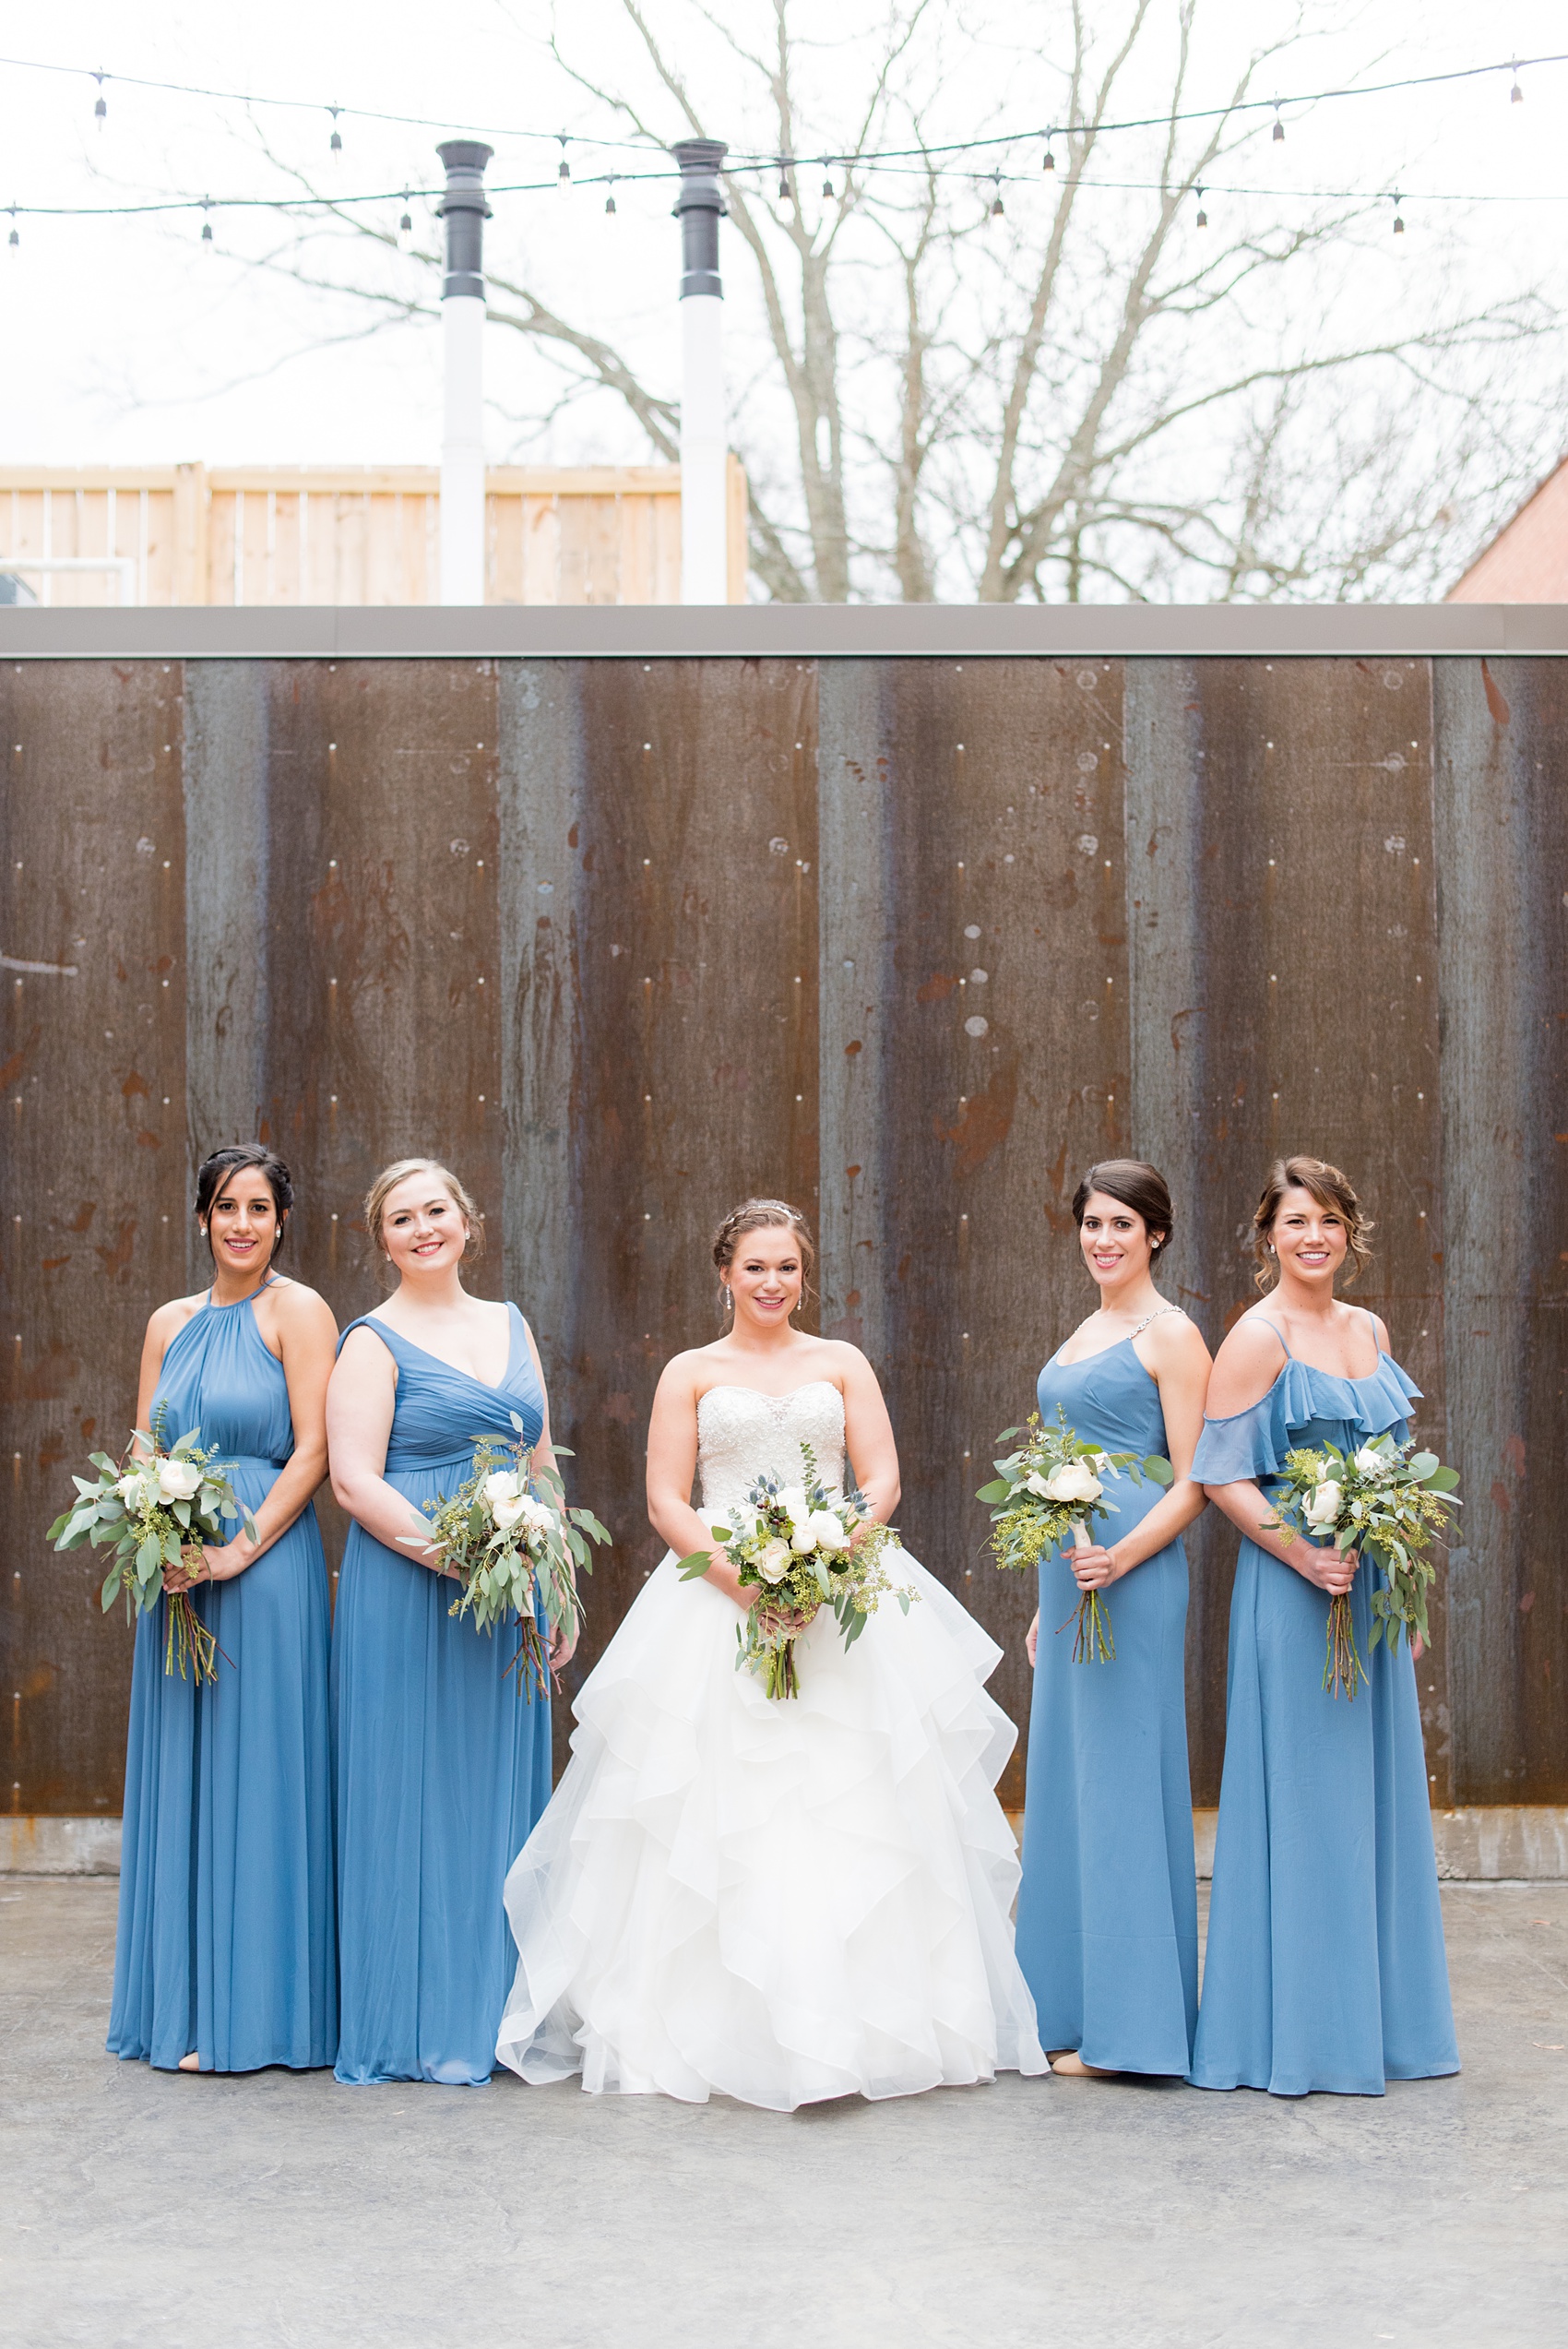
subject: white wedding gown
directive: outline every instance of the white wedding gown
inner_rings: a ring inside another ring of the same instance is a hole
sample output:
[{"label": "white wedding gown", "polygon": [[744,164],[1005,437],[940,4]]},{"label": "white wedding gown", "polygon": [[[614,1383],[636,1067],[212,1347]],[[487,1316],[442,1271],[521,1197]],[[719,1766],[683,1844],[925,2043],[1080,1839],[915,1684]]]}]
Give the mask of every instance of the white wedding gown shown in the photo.
[{"label": "white wedding gown", "polygon": [[[1017,1732],[982,1687],[1001,1651],[962,1606],[906,1552],[885,1553],[892,1579],[919,1593],[907,1616],[887,1597],[848,1652],[826,1608],[798,1641],[799,1698],[774,1701],[736,1661],[736,1606],[706,1580],[681,1581],[668,1555],[635,1603],[576,1701],[573,1759],[505,1885],[519,1962],[496,2047],[499,2059],[534,2083],[581,2073],[583,2088],[705,2101],[713,2092],[777,2110],[856,2093],[876,2099],[1047,2069],[1009,1920],[1019,1871],[1013,1835],[993,1791]],[[697,1407],[704,1516],[720,1523],[765,1470],[798,1482],[802,1438],[814,1447],[825,1484],[842,1483],[844,1408],[837,1387],[814,1381],[778,1400],[740,1386],[709,1389]]]}]

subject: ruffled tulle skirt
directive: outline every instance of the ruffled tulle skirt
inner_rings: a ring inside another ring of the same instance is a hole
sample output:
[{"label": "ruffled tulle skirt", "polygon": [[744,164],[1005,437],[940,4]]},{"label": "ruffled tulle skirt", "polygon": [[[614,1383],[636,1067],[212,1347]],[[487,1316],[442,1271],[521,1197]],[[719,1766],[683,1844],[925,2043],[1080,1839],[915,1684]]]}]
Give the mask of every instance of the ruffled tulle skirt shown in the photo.
[{"label": "ruffled tulle skirt", "polygon": [[991,2079],[998,2069],[1044,2071],[1031,1997],[1016,1960],[1010,1914],[1019,1875],[1014,1837],[993,1791],[1017,1733],[982,1687],[1001,1652],[956,1600],[907,1554],[891,1555],[893,1579],[919,1592],[907,1616],[888,1598],[848,1652],[826,1609],[799,1641],[800,1697],[770,1701],[753,1675],[735,1670],[737,1609],[707,1582],[682,1583],[670,1556],[658,1568],[576,1699],[572,1763],[506,1879],[505,1901],[519,1957],[497,2057],[532,2083],[581,2074],[584,2089],[704,2099],[716,2093],[774,2110],[856,2093],[876,2099]]}]

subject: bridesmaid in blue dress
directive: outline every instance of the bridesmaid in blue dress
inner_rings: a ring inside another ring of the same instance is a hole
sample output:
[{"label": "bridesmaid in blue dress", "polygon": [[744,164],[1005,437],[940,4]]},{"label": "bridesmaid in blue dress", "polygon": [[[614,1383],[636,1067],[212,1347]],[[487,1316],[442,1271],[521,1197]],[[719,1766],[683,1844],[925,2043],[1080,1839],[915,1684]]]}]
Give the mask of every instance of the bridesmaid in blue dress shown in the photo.
[{"label": "bridesmaid in blue dress", "polygon": [[169,1590],[194,1590],[194,1607],[218,1642],[217,1680],[205,1684],[164,1673],[165,1604],[139,1617],[134,1656],[110,2052],[160,2068],[218,2072],[330,2065],[338,2040],[328,1705],[329,1604],[325,1560],[312,1500],[326,1466],[325,1401],[337,1328],[322,1298],[273,1270],[293,1199],[287,1166],[260,1145],[218,1151],[199,1170],[196,1209],[214,1260],[212,1287],[160,1307],[148,1324],[136,1423],[146,1430],[161,1404],[167,1441],[199,1427],[202,1447],[216,1449],[256,1527],[206,1549],[200,1573],[166,1572]]},{"label": "bridesmaid in blue dress", "polygon": [[[1040,1608],[1028,1636],[1033,1684],[1016,1948],[1055,2071],[1080,2076],[1126,2072],[1182,2077],[1189,2067],[1197,2006],[1197,1917],[1182,1668],[1189,1576],[1182,1535],[1206,1505],[1189,1469],[1202,1423],[1210,1361],[1201,1334],[1153,1285],[1173,1223],[1165,1180],[1141,1161],[1109,1161],[1088,1170],[1073,1201],[1084,1260],[1101,1302],[1041,1371],[1038,1391],[1041,1420],[1053,1422],[1059,1406],[1075,1434],[1110,1450],[1169,1457],[1177,1475],[1170,1488],[1121,1477],[1107,1484],[1117,1515],[1096,1520],[1106,1544],[1051,1555],[1040,1563]],[[1115,1660],[1075,1664],[1071,1622],[1082,1592],[1109,1592]]]},{"label": "bridesmaid in blue dress", "polygon": [[[1264,1297],[1239,1320],[1218,1353],[1194,1473],[1242,1533],[1230,1615],[1226,1748],[1201,2014],[1191,2079],[1200,2087],[1382,2095],[1386,2082],[1458,2071],[1412,1651],[1370,1645],[1369,1571],[1300,1535],[1287,1546],[1263,1528],[1288,1450],[1331,1441],[1346,1452],[1384,1431],[1403,1441],[1419,1391],[1392,1358],[1383,1321],[1334,1297],[1335,1281],[1348,1253],[1358,1273],[1370,1259],[1363,1212],[1346,1176],[1319,1159],[1299,1156],[1275,1163],[1253,1219]],[[1322,1688],[1328,1596],[1348,1589],[1367,1682],[1348,1703]]]},{"label": "bridesmaid in blue dress", "polygon": [[[457,1588],[436,1556],[402,1539],[430,1534],[420,1503],[453,1493],[471,1473],[477,1437],[514,1442],[516,1412],[542,1465],[552,1463],[545,1390],[532,1336],[516,1306],[475,1299],[461,1285],[463,1256],[483,1237],[476,1209],[456,1176],[430,1160],[404,1160],[385,1170],[366,1198],[366,1231],[399,1277],[393,1296],[346,1331],[328,1392],[328,1425],[333,1490],[353,1519],[339,1589],[333,1651],[342,2023],[336,2077],[351,2084],[409,2078],[472,2085],[489,2081],[515,1959],[502,1898],[505,1877],[551,1795],[551,1711],[548,1699],[509,1668],[517,1643],[448,1614]],[[551,1650],[553,1667],[566,1662],[572,1646],[562,1640]]]}]

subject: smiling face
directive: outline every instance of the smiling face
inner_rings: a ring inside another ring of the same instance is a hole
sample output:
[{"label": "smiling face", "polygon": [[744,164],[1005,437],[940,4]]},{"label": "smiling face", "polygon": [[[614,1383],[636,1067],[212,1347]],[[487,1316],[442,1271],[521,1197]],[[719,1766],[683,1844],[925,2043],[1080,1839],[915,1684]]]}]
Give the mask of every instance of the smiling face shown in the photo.
[{"label": "smiling face", "polygon": [[1086,1201],[1079,1231],[1080,1245],[1089,1274],[1100,1288],[1115,1287],[1148,1272],[1153,1254],[1150,1231],[1135,1210],[1108,1194],[1094,1190]]},{"label": "smiling face", "polygon": [[791,1227],[778,1224],[748,1231],[738,1236],[732,1260],[720,1275],[728,1282],[733,1302],[734,1327],[753,1332],[786,1326],[802,1300],[804,1272],[799,1239]]},{"label": "smiling face", "polygon": [[459,1264],[469,1242],[469,1228],[459,1206],[436,1174],[423,1168],[398,1183],[386,1197],[378,1241],[395,1270],[402,1276],[422,1279],[434,1272],[445,1272]]},{"label": "smiling face", "polygon": [[280,1236],[279,1219],[271,1186],[259,1167],[244,1166],[232,1170],[217,1190],[208,1212],[207,1232],[216,1267],[242,1281],[260,1275],[270,1263]]},{"label": "smiling face", "polygon": [[1280,1270],[1314,1288],[1331,1290],[1347,1253],[1348,1239],[1346,1219],[1335,1207],[1324,1205],[1304,1186],[1287,1186],[1266,1236],[1276,1252]]}]

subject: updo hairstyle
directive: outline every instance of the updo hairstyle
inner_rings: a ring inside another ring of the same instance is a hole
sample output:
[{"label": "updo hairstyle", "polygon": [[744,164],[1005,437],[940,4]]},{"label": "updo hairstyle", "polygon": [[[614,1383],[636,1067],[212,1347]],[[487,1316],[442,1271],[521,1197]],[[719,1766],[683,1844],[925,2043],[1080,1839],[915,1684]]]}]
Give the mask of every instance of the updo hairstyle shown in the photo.
[{"label": "updo hairstyle", "polygon": [[294,1195],[289,1168],[270,1148],[258,1144],[224,1146],[208,1156],[197,1172],[195,1209],[212,1254],[208,1227],[213,1203],[232,1174],[242,1169],[254,1168],[263,1175],[272,1194],[279,1225],[268,1261],[274,1262],[283,1245]]},{"label": "updo hairstyle", "polygon": [[386,1255],[382,1234],[386,1202],[392,1191],[409,1177],[422,1173],[434,1177],[458,1209],[469,1227],[465,1254],[477,1258],[484,1252],[484,1226],[472,1198],[458,1178],[444,1163],[425,1157],[408,1157],[390,1163],[378,1174],[366,1194],[363,1211],[365,1230],[372,1247]]},{"label": "updo hairstyle", "polygon": [[1112,1198],[1139,1215],[1150,1238],[1151,1259],[1157,1259],[1169,1246],[1173,1227],[1173,1209],[1167,1183],[1158,1170],[1146,1163],[1129,1159],[1115,1159],[1093,1164],[1083,1176],[1073,1198],[1072,1210],[1075,1225],[1081,1230],[1087,1201],[1095,1191]]},{"label": "updo hairstyle", "polygon": [[[804,1216],[797,1208],[781,1199],[752,1198],[742,1202],[720,1222],[712,1244],[712,1259],[721,1272],[732,1266],[739,1239],[747,1233],[764,1228],[788,1228],[794,1234],[798,1244],[803,1270],[802,1291],[810,1294],[810,1278],[814,1263],[814,1248]],[[720,1282],[721,1302],[727,1309],[732,1299],[730,1284]]]},{"label": "updo hairstyle", "polygon": [[1301,1187],[1324,1209],[1336,1212],[1344,1221],[1351,1266],[1344,1282],[1348,1288],[1373,1260],[1368,1239],[1374,1226],[1365,1214],[1353,1186],[1341,1169],[1311,1155],[1296,1155],[1277,1161],[1271,1166],[1253,1220],[1254,1234],[1253,1251],[1257,1263],[1254,1283],[1265,1294],[1275,1286],[1278,1279],[1277,1259],[1268,1252],[1268,1236],[1289,1187]]}]

